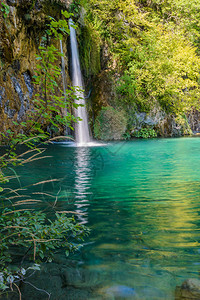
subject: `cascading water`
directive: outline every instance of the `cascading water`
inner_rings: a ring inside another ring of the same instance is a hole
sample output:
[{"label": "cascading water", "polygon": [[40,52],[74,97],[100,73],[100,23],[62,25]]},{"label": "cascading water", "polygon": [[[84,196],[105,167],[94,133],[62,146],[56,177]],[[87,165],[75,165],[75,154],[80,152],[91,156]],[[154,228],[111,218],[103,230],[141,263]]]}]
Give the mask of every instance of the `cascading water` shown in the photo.
[{"label": "cascading water", "polygon": [[[60,40],[60,51],[63,56],[61,56],[61,69],[63,84],[63,93],[65,101],[65,103],[67,102],[66,91],[67,85],[66,80],[65,65],[64,55],[63,48],[62,40]],[[65,135],[69,135],[69,128],[66,128],[65,131]],[[67,115],[67,109],[65,106],[65,112]]]},{"label": "cascading water", "polygon": [[[66,78],[65,69],[65,65],[64,56],[61,56],[61,70],[63,82],[63,92],[65,100],[66,103]],[[63,50],[62,40],[60,40],[60,51],[62,55],[64,55]]]},{"label": "cascading water", "polygon": [[76,95],[78,100],[75,100],[76,104],[79,104],[84,105],[78,107],[75,112],[76,116],[77,117],[82,119],[82,121],[78,121],[78,122],[75,126],[75,136],[76,142],[78,146],[82,146],[86,145],[91,141],[90,138],[89,131],[87,114],[84,95],[83,91],[83,84],[79,58],[78,47],[75,28],[73,28],[74,23],[70,18],[69,22],[70,34],[71,47],[72,63],[72,81],[73,85],[76,89]]}]

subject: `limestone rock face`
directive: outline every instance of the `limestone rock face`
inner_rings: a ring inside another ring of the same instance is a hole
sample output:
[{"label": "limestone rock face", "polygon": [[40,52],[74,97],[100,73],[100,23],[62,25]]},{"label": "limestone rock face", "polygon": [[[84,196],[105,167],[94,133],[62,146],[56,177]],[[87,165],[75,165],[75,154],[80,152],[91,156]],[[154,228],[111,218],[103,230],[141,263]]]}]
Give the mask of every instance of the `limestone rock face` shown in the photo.
[{"label": "limestone rock face", "polygon": [[159,135],[165,137],[178,137],[184,135],[189,135],[193,134],[188,123],[187,119],[182,117],[183,116],[175,117],[174,115],[170,115],[163,111],[159,106],[155,106],[149,113],[141,112],[135,112],[132,119],[133,119],[132,126],[133,127],[133,131],[135,131],[139,130],[144,127],[149,127],[155,129],[158,134]]},{"label": "limestone rock face", "polygon": [[160,106],[157,102],[148,113],[146,112],[138,111],[136,107],[134,107],[134,101],[132,107],[127,107],[121,103],[124,101],[118,101],[117,97],[119,97],[116,93],[115,86],[118,79],[118,74],[110,74],[109,70],[105,69],[96,77],[92,93],[92,101],[93,117],[95,121],[102,107],[111,106],[119,110],[123,108],[119,106],[121,105],[126,112],[126,117],[127,117],[129,126],[132,134],[144,128],[151,128],[155,130],[158,134],[158,136],[167,137],[179,137],[185,135],[192,135],[193,133],[200,132],[200,112],[196,111],[193,111],[187,114],[187,116],[182,115],[176,116],[175,115],[166,113]]},{"label": "limestone rock face", "polygon": [[176,288],[176,293],[175,300],[199,300],[200,298],[200,280],[196,279],[187,279],[186,282],[185,280],[181,286]]},{"label": "limestone rock face", "polygon": [[193,111],[192,111],[187,115],[188,121],[192,131],[195,133],[200,133],[200,112],[194,109]]},{"label": "limestone rock face", "polygon": [[[7,0],[9,12],[7,16],[4,16],[0,10],[0,87],[0,132],[5,132],[9,129],[15,131],[16,129],[12,121],[16,121],[20,122],[25,119],[31,106],[31,102],[36,92],[33,76],[37,66],[36,54],[39,54],[37,50],[46,29],[45,25],[48,15],[59,19],[61,9],[67,9],[71,1],[65,0],[39,0],[35,1],[31,0]],[[67,54],[67,46],[63,41],[63,49],[65,54]],[[68,67],[68,62],[66,58],[66,74]],[[58,42],[57,48],[61,47]],[[60,83],[62,86],[62,80],[60,79]]]}]

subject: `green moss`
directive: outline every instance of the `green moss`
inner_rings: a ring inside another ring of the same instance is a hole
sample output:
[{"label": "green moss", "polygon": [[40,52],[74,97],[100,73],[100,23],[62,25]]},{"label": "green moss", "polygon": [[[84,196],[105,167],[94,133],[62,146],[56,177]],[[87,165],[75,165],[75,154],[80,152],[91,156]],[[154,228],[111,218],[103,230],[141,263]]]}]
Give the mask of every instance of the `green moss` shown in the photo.
[{"label": "green moss", "polygon": [[126,130],[127,122],[127,120],[123,111],[118,111],[113,108],[109,106],[110,107],[103,107],[101,111],[99,113],[95,121],[94,128],[94,134],[96,139],[105,140],[118,140],[123,139],[123,136]]},{"label": "green moss", "polygon": [[92,26],[89,22],[86,22],[86,26],[85,26],[81,28],[80,45],[80,59],[82,64],[82,68],[84,71],[86,77],[88,77],[92,75],[95,75],[99,73],[101,67],[100,64],[100,51],[101,41],[99,36],[97,32]]},{"label": "green moss", "polygon": [[181,131],[182,135],[191,135],[193,134],[189,124],[186,116],[183,114],[184,115],[180,115],[175,118],[176,124],[180,126],[181,126]]}]

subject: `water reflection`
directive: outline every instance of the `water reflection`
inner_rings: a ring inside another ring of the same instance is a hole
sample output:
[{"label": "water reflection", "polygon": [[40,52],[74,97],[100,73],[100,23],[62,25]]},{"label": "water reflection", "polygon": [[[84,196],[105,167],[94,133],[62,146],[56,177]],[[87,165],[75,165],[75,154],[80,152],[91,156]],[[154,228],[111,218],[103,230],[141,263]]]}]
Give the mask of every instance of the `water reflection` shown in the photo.
[{"label": "water reflection", "polygon": [[[48,161],[41,171],[41,163],[35,163],[35,168],[31,169],[36,177],[51,174],[52,178],[63,178],[58,204],[62,210],[75,210],[80,213],[79,220],[93,230],[77,257],[79,267],[68,272],[72,278],[67,283],[73,285],[73,291],[67,290],[67,295],[64,299],[114,299],[116,292],[118,296],[126,292],[135,292],[140,300],[174,300],[175,287],[190,277],[199,278],[200,264],[199,260],[200,246],[200,182],[199,155],[200,139],[163,139],[150,141],[136,141],[125,143],[113,143],[109,145],[109,149],[102,147],[79,148],[54,146],[55,152],[50,153],[53,157],[50,165]],[[30,169],[25,169],[25,175],[33,178]],[[48,184],[44,190],[47,194],[52,191]],[[82,293],[79,297],[80,287]],[[60,194],[67,191],[66,195]],[[130,299],[134,299],[133,293]],[[56,292],[58,295],[59,287]],[[122,297],[117,299],[126,299]]]},{"label": "water reflection", "polygon": [[78,147],[76,148],[75,157],[75,163],[74,167],[75,173],[75,180],[74,189],[75,201],[74,203],[76,208],[76,212],[80,214],[78,216],[80,223],[84,224],[88,223],[88,215],[89,197],[90,197],[92,193],[90,192],[91,182],[91,169],[90,162],[91,158],[90,153],[90,148],[84,147]]}]

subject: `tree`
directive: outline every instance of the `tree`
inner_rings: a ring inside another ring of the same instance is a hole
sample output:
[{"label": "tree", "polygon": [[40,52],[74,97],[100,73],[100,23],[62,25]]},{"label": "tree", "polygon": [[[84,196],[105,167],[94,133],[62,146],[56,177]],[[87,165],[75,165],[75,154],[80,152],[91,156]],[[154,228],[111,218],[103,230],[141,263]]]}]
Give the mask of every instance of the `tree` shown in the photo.
[{"label": "tree", "polygon": [[[0,290],[5,291],[15,285],[20,294],[18,284],[23,282],[25,277],[33,270],[39,270],[39,263],[45,259],[52,260],[53,255],[55,248],[64,248],[66,256],[71,252],[78,249],[78,243],[90,232],[85,226],[77,223],[74,217],[67,217],[65,212],[60,213],[55,213],[53,217],[49,217],[45,212],[25,209],[24,205],[36,204],[41,200],[33,199],[29,199],[24,193],[20,193],[21,189],[16,191],[10,188],[8,190],[1,187],[0,223],[0,243]],[[37,55],[38,63],[35,78],[35,83],[38,87],[38,91],[32,104],[32,110],[28,118],[21,123],[14,122],[14,126],[18,126],[22,129],[20,133],[16,135],[13,131],[9,130],[2,135],[8,147],[5,152],[0,158],[0,182],[2,186],[11,179],[11,176],[6,176],[5,171],[10,167],[24,164],[40,158],[44,151],[40,143],[51,141],[49,133],[46,130],[47,125],[51,124],[55,127],[62,125],[71,125],[71,121],[76,119],[68,112],[64,119],[60,115],[60,110],[71,105],[77,107],[77,104],[73,104],[73,89],[67,89],[67,104],[57,81],[61,71],[56,62],[62,55],[55,46],[47,41],[46,45],[39,47],[40,55]],[[51,41],[61,40],[63,36],[69,33],[67,20],[70,16],[69,13],[62,11],[63,18],[57,21],[51,17],[48,26],[47,35]],[[9,267],[14,258],[12,251],[13,247],[22,251],[21,263],[16,271],[12,271]],[[23,262],[25,258],[33,262],[33,266],[28,268],[23,268]],[[17,147],[21,145],[26,146],[26,152],[20,152]],[[57,201],[55,197],[55,207]],[[37,185],[44,183],[40,182]]]}]

